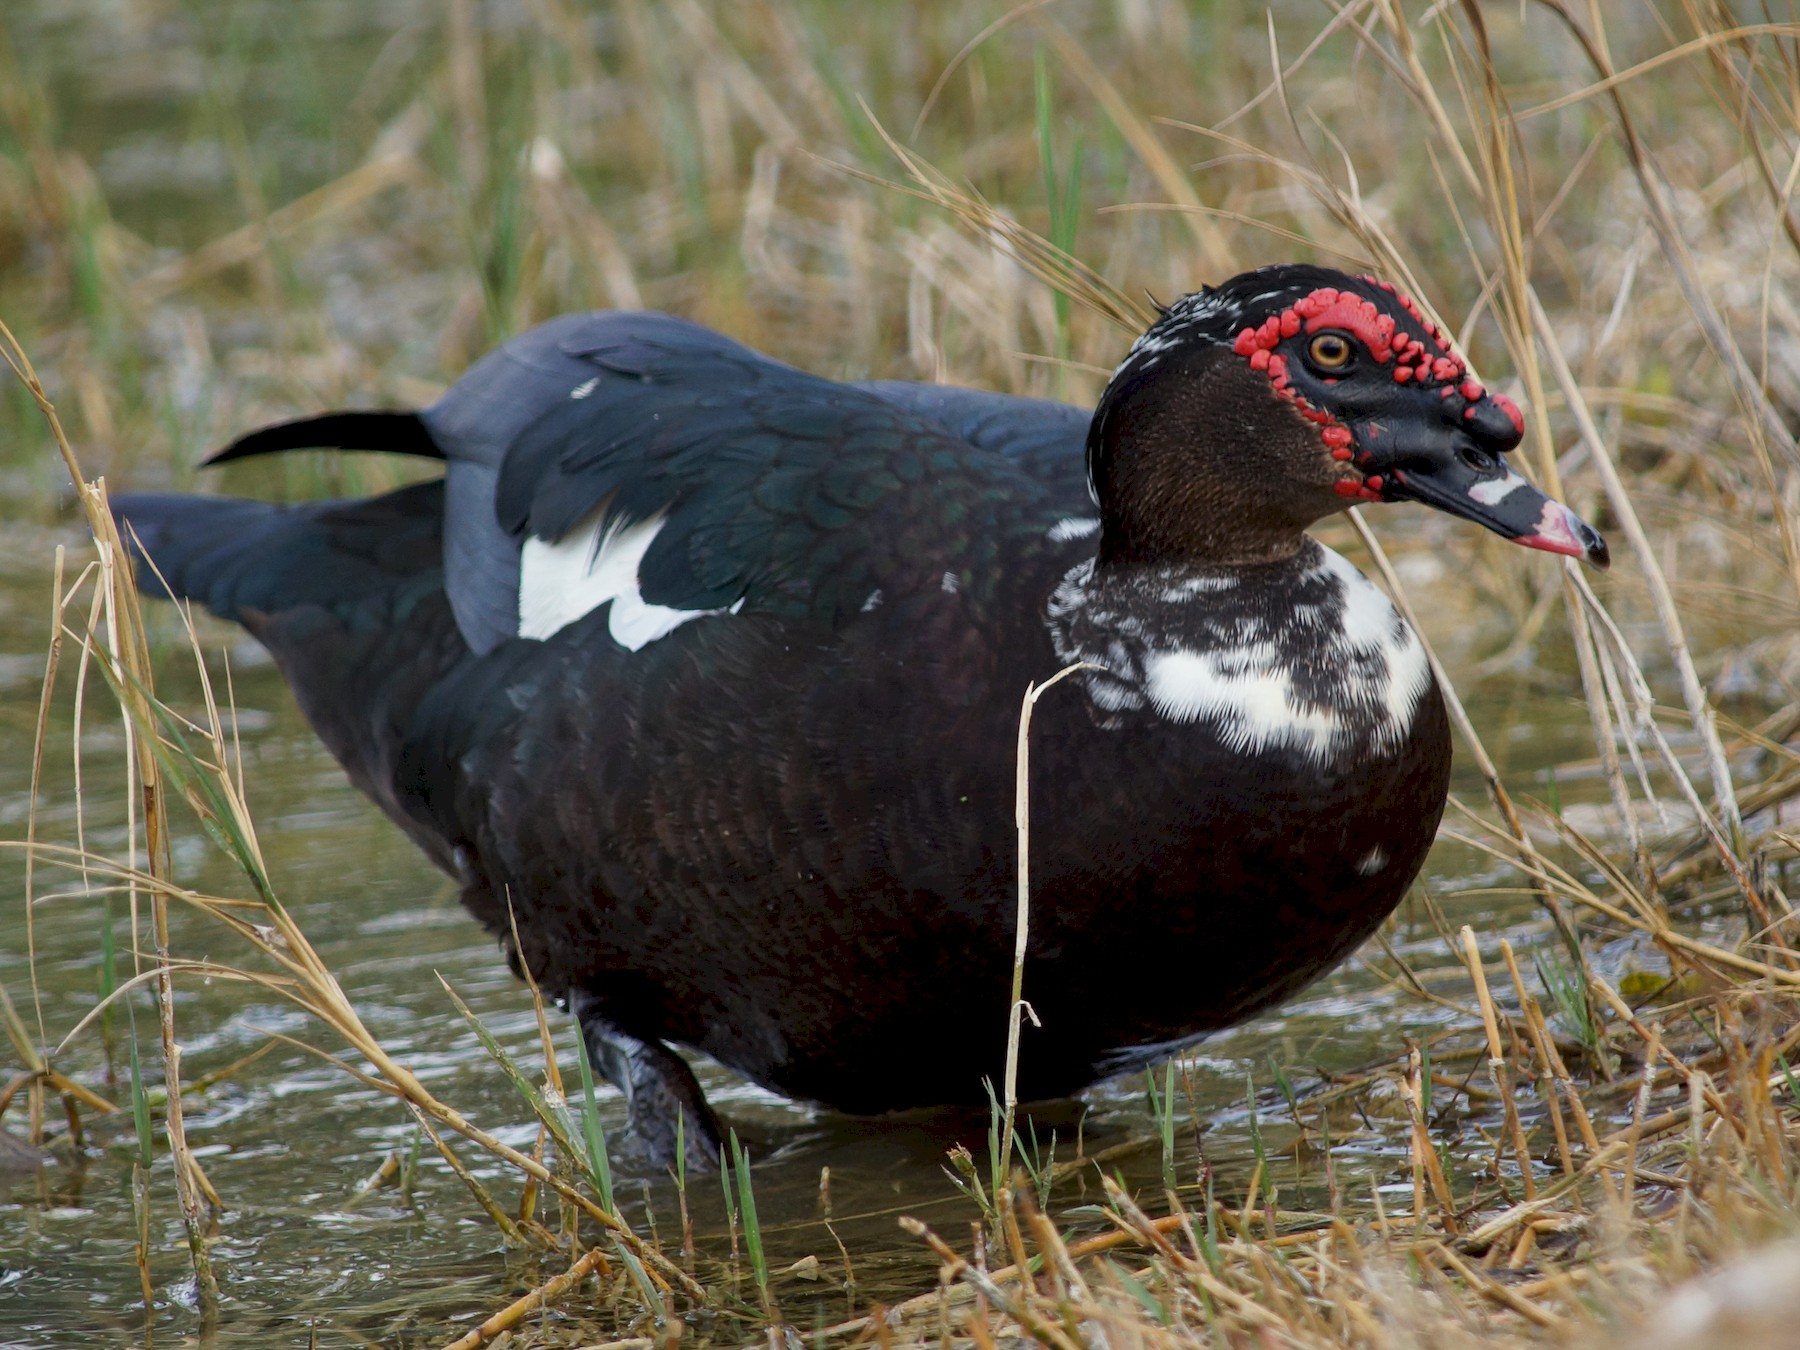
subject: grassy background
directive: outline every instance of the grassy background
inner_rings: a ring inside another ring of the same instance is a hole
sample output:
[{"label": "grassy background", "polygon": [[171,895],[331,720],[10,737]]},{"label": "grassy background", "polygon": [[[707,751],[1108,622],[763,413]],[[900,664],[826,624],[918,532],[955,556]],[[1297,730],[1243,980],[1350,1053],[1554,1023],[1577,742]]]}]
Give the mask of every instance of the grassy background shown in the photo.
[{"label": "grassy background", "polygon": [[[258,421],[338,405],[418,405],[507,334],[573,307],[642,305],[687,314],[824,375],[936,379],[1090,402],[1131,335],[1092,306],[1060,298],[1035,275],[1051,255],[1021,230],[1075,254],[1126,308],[1262,262],[1300,258],[1372,267],[1407,283],[1458,335],[1483,377],[1529,407],[1529,467],[1612,536],[1618,570],[1586,591],[1576,574],[1424,511],[1378,513],[1393,571],[1474,717],[1461,751],[1479,818],[1461,825],[1583,922],[1584,953],[1631,936],[1661,956],[1660,975],[1635,985],[1586,961],[1513,973],[1491,940],[1450,985],[1417,986],[1464,1017],[1465,1039],[1396,1055],[1365,1078],[1286,1104],[1304,1149],[1327,1147],[1335,1111],[1384,1112],[1415,1183],[1400,1220],[1335,1187],[1323,1211],[1285,1214],[1255,1178],[1227,1211],[1192,1172],[1142,1204],[1122,1195],[1067,1242],[1020,1198],[986,1194],[986,1260],[996,1269],[1036,1252],[1048,1272],[1030,1288],[945,1260],[954,1313],[925,1297],[886,1335],[978,1345],[1018,1335],[1061,1350],[1086,1338],[1230,1344],[1401,1344],[1603,1336],[1664,1287],[1793,1228],[1793,968],[1782,867],[1796,851],[1781,808],[1795,788],[1798,467],[1789,428],[1800,391],[1800,231],[1790,205],[1800,148],[1796,30],[1701,0],[1622,7],[1217,4],[853,5],[787,0],[345,6],[125,0],[106,9],[27,4],[0,18],[0,313],[36,361],[86,472],[135,487],[191,484],[197,457]],[[22,384],[0,396],[0,483],[22,540],[67,517],[68,479]],[[298,495],[379,488],[405,469],[370,458],[303,456],[217,475],[226,489]],[[611,1326],[666,1339],[679,1318],[724,1340],[753,1331],[618,1273]],[[1453,1058],[1472,1131],[1444,1189],[1432,1129],[1432,1067]],[[191,796],[233,819],[237,851],[255,875],[254,831],[204,762],[187,765]],[[1567,699],[1587,740],[1521,722],[1525,696]],[[1546,807],[1518,801],[1514,760],[1558,766]],[[320,985],[314,1011],[372,1057],[380,1055]],[[1792,1259],[1777,1248],[1753,1286],[1793,1289]],[[1096,1222],[1133,1253],[1122,1266],[1093,1242]],[[1374,566],[1347,522],[1322,533]]]}]

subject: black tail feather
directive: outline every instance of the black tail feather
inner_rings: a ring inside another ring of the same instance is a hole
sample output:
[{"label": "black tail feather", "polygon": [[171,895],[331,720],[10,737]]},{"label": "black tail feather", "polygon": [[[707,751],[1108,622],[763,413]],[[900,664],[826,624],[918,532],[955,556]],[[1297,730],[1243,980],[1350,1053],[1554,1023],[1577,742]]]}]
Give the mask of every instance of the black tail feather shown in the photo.
[{"label": "black tail feather", "polygon": [[110,503],[132,555],[139,585],[150,595],[194,600],[224,618],[236,618],[232,583],[262,538],[284,518],[285,508],[262,502],[165,494],[120,494]]},{"label": "black tail feather", "polygon": [[206,466],[295,449],[330,448],[378,451],[442,460],[445,456],[428,433],[417,412],[388,410],[335,412],[271,425],[244,435],[202,462]]},{"label": "black tail feather", "polygon": [[431,480],[363,501],[329,501],[282,505],[243,499],[162,494],[120,494],[111,505],[130,546],[138,580],[147,594],[192,600],[221,617],[242,622],[247,611],[272,613],[307,604],[344,612],[391,604],[395,593],[441,589],[442,480]]}]

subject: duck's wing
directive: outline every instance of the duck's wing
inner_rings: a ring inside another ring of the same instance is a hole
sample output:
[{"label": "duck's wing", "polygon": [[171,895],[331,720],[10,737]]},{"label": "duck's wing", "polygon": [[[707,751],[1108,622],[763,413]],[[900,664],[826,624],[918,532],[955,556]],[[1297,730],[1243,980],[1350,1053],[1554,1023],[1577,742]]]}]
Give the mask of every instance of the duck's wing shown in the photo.
[{"label": "duck's wing", "polygon": [[[498,469],[493,501],[498,528],[523,543],[519,605],[525,623],[544,611],[537,578],[568,577],[552,554],[584,549],[591,579],[615,556],[628,569],[634,553],[637,599],[657,610],[690,613],[731,608],[837,624],[868,607],[870,596],[938,585],[945,573],[993,575],[1012,544],[1066,515],[1055,490],[990,439],[1004,420],[998,407],[985,409],[973,436],[962,407],[935,409],[885,391],[841,385],[780,364],[692,323],[657,315],[592,315],[559,338],[558,351],[580,374],[512,440]],[[612,628],[619,635],[622,616],[616,603]]]},{"label": "duck's wing", "polygon": [[728,609],[838,622],[868,606],[871,596],[938,582],[947,573],[992,575],[1009,546],[1086,507],[1080,465],[1085,416],[1061,405],[924,386],[839,384],[789,367],[691,322],[658,313],[604,312],[563,316],[523,334],[478,362],[439,402],[417,414],[335,414],[252,433],[214,461],[321,443],[440,456],[447,461],[444,536],[445,585],[460,628],[478,653],[515,636],[544,637],[610,600],[614,634],[628,644],[651,639],[693,614]]},{"label": "duck's wing", "polygon": [[1085,443],[1092,412],[1056,401],[1000,394],[951,386],[898,381],[868,381],[854,385],[939,424],[953,436],[1007,457],[1054,495],[1069,511],[1091,510],[1093,505],[1086,470]]}]

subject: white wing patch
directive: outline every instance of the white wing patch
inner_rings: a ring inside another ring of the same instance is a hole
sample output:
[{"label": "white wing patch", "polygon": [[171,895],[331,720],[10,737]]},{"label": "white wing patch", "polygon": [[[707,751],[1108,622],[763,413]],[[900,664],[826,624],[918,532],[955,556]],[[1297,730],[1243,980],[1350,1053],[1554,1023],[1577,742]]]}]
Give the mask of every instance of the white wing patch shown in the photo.
[{"label": "white wing patch", "polygon": [[645,602],[639,587],[639,568],[646,553],[666,521],[662,514],[638,522],[602,524],[603,508],[597,509],[560,540],[550,541],[528,536],[520,553],[519,636],[543,640],[609,602],[608,629],[615,642],[634,652],[685,623],[706,615],[739,611],[743,600],[725,609],[683,610]]}]

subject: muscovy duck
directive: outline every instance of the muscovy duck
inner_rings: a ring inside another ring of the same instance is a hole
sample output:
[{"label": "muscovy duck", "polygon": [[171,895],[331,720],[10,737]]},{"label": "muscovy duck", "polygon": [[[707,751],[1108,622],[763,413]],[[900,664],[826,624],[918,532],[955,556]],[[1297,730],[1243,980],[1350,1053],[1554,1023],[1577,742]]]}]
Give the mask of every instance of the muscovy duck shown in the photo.
[{"label": "muscovy duck", "polygon": [[856,1114],[980,1100],[1002,1061],[1015,918],[1014,741],[1026,683],[1087,661],[1039,705],[1031,760],[1033,913],[1024,989],[1041,1026],[1028,1029],[1018,1084],[1025,1100],[1064,1097],[1270,1007],[1335,966],[1391,912],[1426,859],[1445,800],[1451,753],[1445,711],[1421,644],[1382,592],[1305,529],[1354,502],[1422,501],[1531,547],[1606,564],[1601,536],[1507,466],[1523,428],[1516,406],[1476,384],[1446,337],[1389,283],[1291,264],[1254,271],[1176,301],[1130,349],[1092,415],[1055,403],[902,382],[832,383],[666,314],[599,312],[550,320],[492,352],[425,411],[333,413],[252,432],[210,462],[308,446],[384,450],[445,460],[445,476],[372,499],[288,505],[198,496],[123,495],[115,506],[157,567],[139,578],[242,624],[272,652],[311,723],[358,787],[462,885],[466,904],[545,991],[573,1007],[593,1066],[626,1094],[633,1133],[652,1164],[671,1161],[680,1120],[696,1167],[717,1159],[718,1127],[678,1046],[695,1049],[772,1090]]}]

